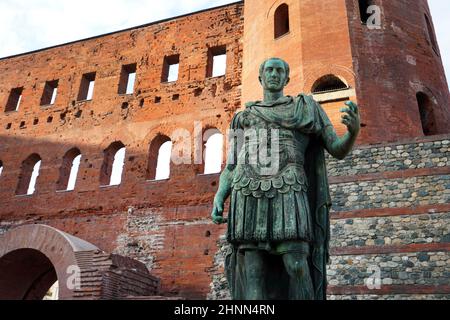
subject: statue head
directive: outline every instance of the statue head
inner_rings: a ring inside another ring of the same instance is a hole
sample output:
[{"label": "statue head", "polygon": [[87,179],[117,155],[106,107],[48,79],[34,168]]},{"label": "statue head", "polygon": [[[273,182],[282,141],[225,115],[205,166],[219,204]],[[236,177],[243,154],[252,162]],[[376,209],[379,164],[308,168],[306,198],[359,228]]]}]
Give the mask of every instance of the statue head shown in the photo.
[{"label": "statue head", "polygon": [[279,58],[270,58],[262,63],[260,67],[259,74],[259,79],[262,86],[265,91],[276,92],[282,92],[285,86],[289,83],[290,79],[289,77],[290,73],[290,68],[288,63],[283,60]]}]

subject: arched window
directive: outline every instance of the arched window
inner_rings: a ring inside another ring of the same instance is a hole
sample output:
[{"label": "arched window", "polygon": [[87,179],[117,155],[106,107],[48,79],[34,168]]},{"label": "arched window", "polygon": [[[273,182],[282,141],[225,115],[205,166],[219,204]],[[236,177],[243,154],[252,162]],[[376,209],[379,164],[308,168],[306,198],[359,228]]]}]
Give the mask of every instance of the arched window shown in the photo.
[{"label": "arched window", "polygon": [[276,9],[274,17],[274,33],[275,39],[276,39],[288,33],[289,33],[290,29],[289,14],[289,8],[287,4],[282,4]]},{"label": "arched window", "polygon": [[438,54],[438,47],[437,42],[432,24],[428,16],[425,13],[424,17],[425,16],[426,25],[430,42],[434,51]]},{"label": "arched window", "polygon": [[321,93],[340,90],[348,89],[348,85],[335,75],[330,74],[322,77],[316,81],[313,85],[311,92],[317,94],[317,93]]},{"label": "arched window", "polygon": [[205,132],[204,137],[204,141],[206,141],[204,152],[204,174],[213,174],[220,173],[222,168],[223,154],[224,137],[219,130],[215,129],[210,129]]},{"label": "arched window", "polygon": [[57,185],[57,190],[62,191],[64,190],[69,191],[73,191],[75,188],[77,177],[82,155],[79,149],[75,148],[67,152],[64,156],[62,165],[60,169],[60,176]]},{"label": "arched window", "polygon": [[171,166],[171,162],[172,150],[173,144],[170,138],[164,135],[158,135],[152,142],[150,146],[149,153],[149,159],[147,173],[147,180],[165,180],[170,178]]},{"label": "arched window", "polygon": [[103,164],[101,169],[100,180],[100,184],[103,186],[113,186],[120,185],[122,181],[123,168],[125,163],[126,149],[122,142],[113,142],[108,148],[104,150],[104,159]]},{"label": "arched window", "polygon": [[38,154],[34,154],[30,156],[22,163],[21,170],[19,177],[18,185],[16,191],[16,195],[31,195],[35,193],[36,185],[41,165],[41,158]]},{"label": "arched window", "polygon": [[417,100],[424,135],[428,136],[438,134],[435,122],[435,118],[433,112],[433,104],[430,98],[423,92],[420,92],[415,95]]}]

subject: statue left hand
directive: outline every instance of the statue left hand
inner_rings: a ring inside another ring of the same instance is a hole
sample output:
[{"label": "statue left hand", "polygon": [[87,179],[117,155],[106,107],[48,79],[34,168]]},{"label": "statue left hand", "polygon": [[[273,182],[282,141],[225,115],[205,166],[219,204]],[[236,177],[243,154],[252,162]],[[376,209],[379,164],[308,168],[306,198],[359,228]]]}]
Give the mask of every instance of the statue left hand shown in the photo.
[{"label": "statue left hand", "polygon": [[359,132],[361,127],[361,123],[359,109],[357,105],[353,102],[349,100],[346,104],[347,108],[341,109],[341,113],[345,113],[342,117],[342,123],[347,126],[349,132],[353,135],[357,135]]}]

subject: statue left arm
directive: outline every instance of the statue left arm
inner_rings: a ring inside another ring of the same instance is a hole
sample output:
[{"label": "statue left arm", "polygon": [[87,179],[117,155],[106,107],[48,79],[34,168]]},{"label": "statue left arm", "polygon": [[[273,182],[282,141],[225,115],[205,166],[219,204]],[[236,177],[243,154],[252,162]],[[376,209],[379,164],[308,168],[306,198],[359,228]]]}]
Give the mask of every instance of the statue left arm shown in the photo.
[{"label": "statue left arm", "polygon": [[341,110],[342,113],[346,113],[342,117],[342,123],[346,125],[349,131],[342,137],[338,137],[333,126],[327,126],[322,134],[322,138],[324,142],[326,148],[329,153],[334,157],[340,160],[342,160],[351,152],[359,133],[361,125],[360,124],[360,118],[359,109],[357,105],[350,101],[346,103],[347,108]]}]

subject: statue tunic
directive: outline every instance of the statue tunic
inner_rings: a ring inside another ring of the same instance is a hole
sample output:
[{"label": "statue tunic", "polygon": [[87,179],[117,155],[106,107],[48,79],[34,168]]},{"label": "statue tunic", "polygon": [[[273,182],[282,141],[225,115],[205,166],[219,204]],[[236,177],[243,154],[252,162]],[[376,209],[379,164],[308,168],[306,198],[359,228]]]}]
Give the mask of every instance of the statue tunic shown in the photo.
[{"label": "statue tunic", "polygon": [[235,143],[232,149],[236,156],[233,166],[233,175],[228,228],[228,242],[237,244],[254,243],[273,243],[289,241],[314,241],[313,222],[308,201],[308,180],[305,171],[305,155],[312,136],[319,137],[326,126],[331,126],[329,119],[318,103],[308,96],[301,95],[295,98],[284,97],[271,104],[256,102],[247,104],[246,110],[235,115],[231,125],[232,129],[242,129],[244,137],[240,149]]}]

